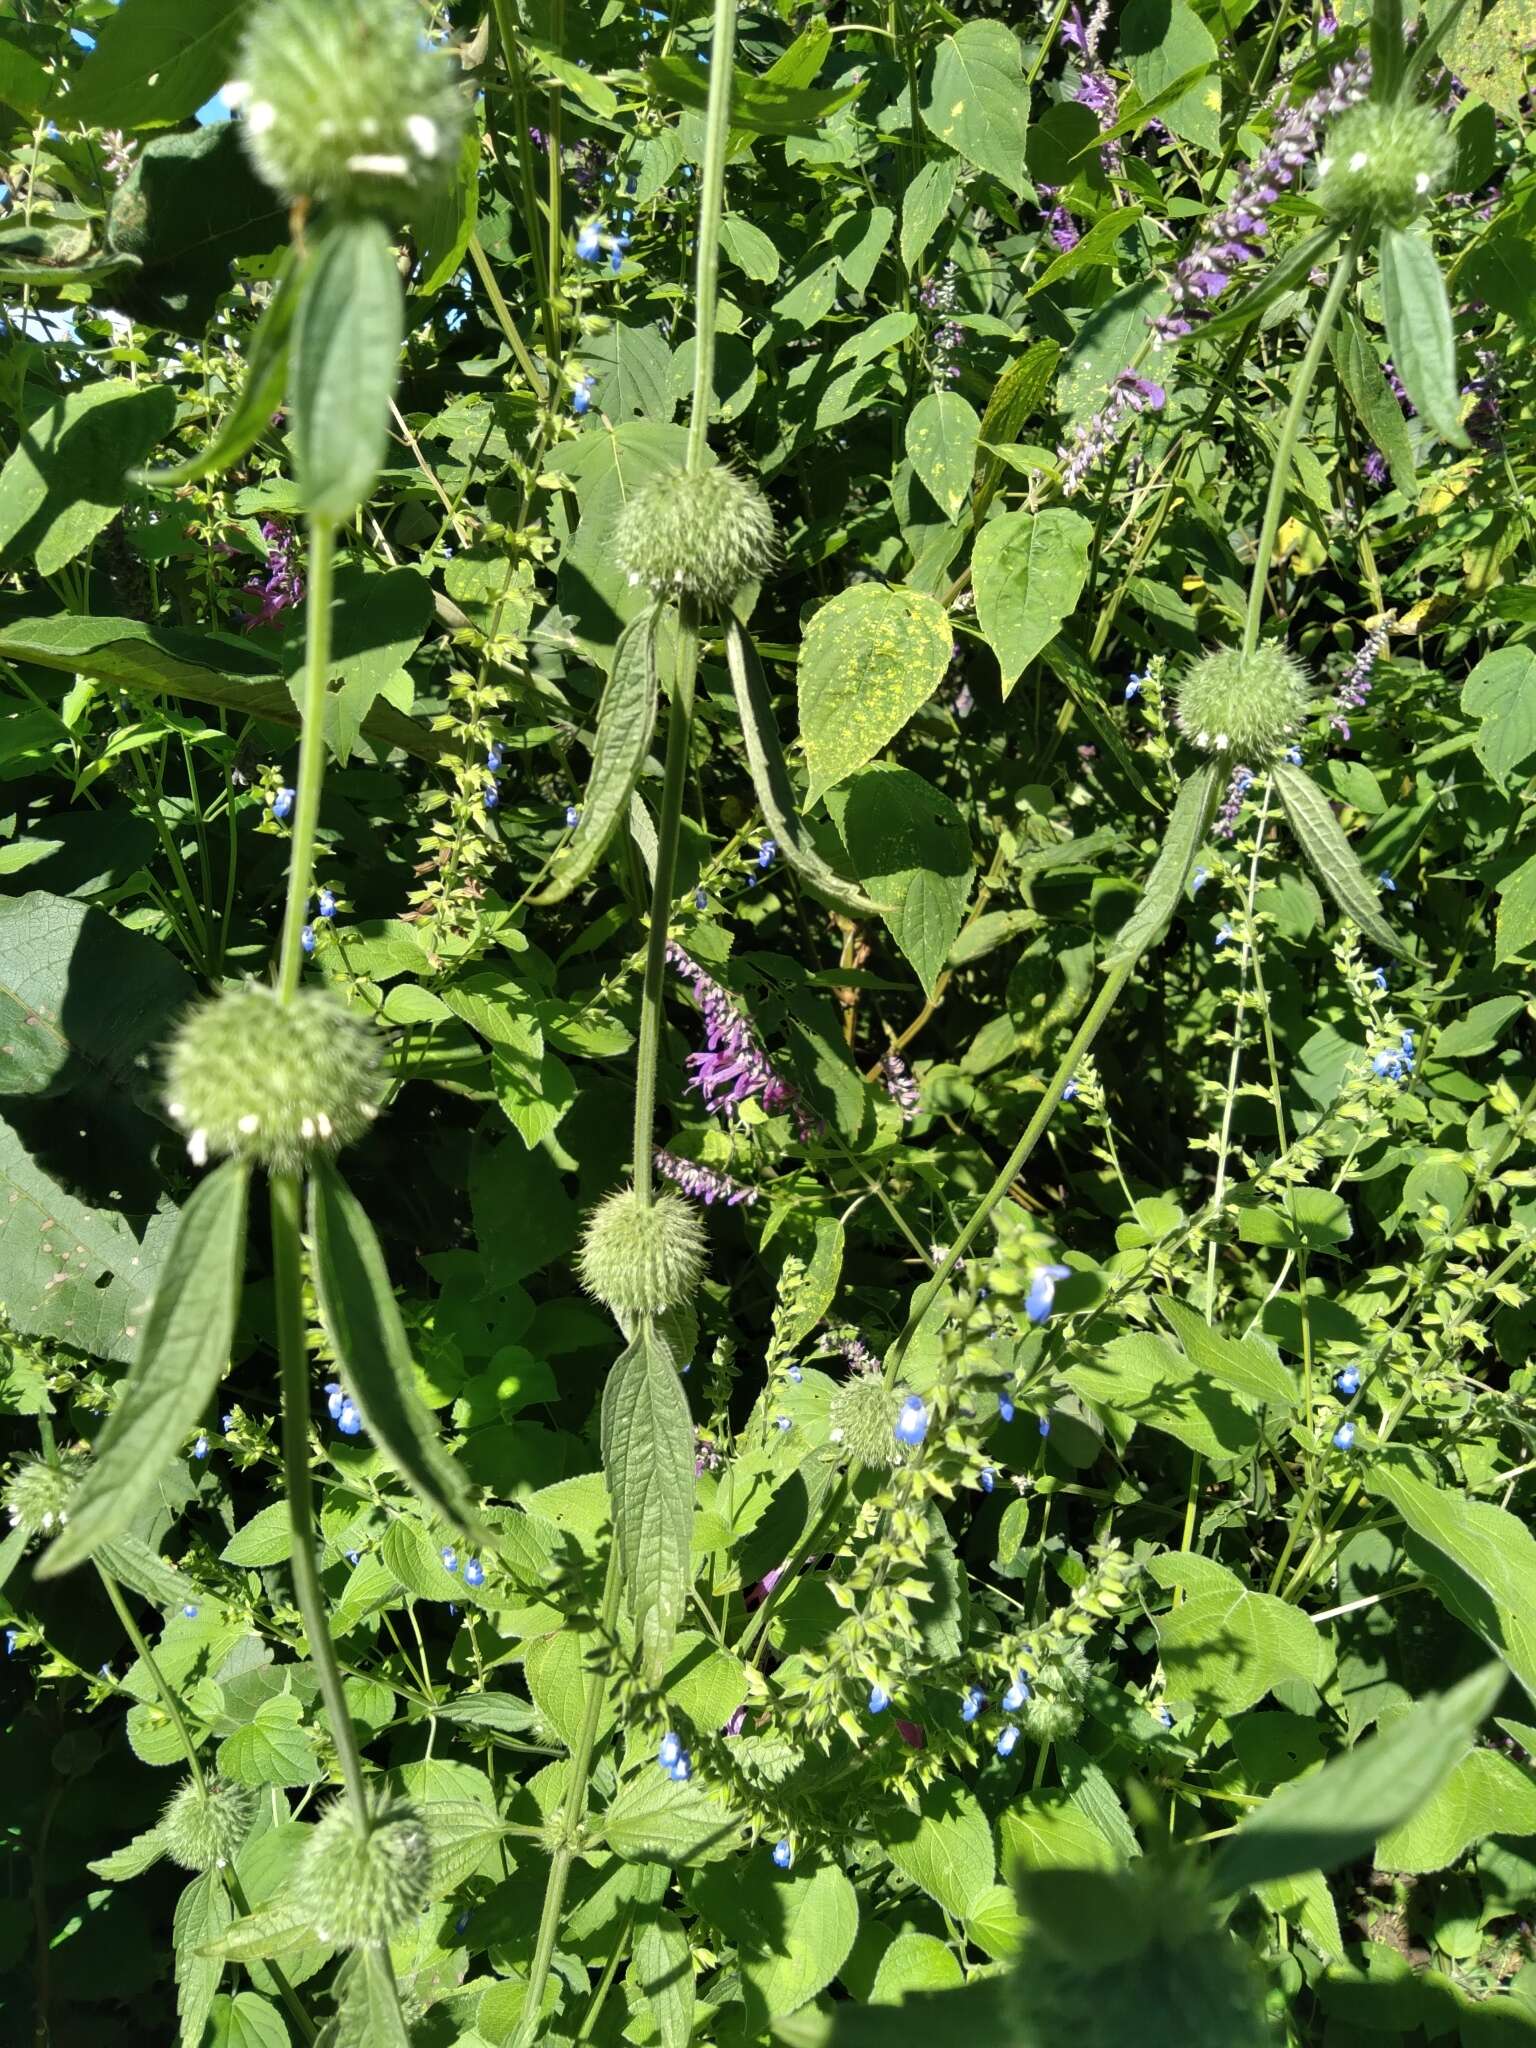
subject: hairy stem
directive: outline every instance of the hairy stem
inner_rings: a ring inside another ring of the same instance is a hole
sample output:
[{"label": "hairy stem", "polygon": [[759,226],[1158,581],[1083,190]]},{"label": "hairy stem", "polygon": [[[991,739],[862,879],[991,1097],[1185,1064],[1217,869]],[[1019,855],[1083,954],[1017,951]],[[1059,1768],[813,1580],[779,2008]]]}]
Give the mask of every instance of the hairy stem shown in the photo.
[{"label": "hairy stem", "polygon": [[298,989],[303,959],[301,932],[307,920],[321,788],[325,762],[324,713],[330,656],[335,530],[330,521],[309,521],[309,578],[306,601],[306,659],[304,693],[301,709],[301,740],[277,989],[283,1002],[291,1002]]}]

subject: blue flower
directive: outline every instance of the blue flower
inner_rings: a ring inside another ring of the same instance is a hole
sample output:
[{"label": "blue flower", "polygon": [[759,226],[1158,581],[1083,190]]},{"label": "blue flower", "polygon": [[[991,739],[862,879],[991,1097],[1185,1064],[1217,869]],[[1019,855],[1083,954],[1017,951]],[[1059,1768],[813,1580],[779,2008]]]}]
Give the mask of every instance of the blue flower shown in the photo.
[{"label": "blue flower", "polygon": [[199,1609],[197,1604],[189,1602],[184,1604],[181,1610],[183,1616],[189,1620],[197,1617]]},{"label": "blue flower", "polygon": [[1015,1404],[1008,1394],[1003,1393],[998,1396],[999,1419],[1005,1424],[1011,1423],[1015,1415]]},{"label": "blue flower", "polygon": [[574,389],[571,402],[572,412],[578,417],[583,416],[589,411],[595,388],[595,379],[587,374],[580,379]]},{"label": "blue flower", "polygon": [[4,1630],[6,1646],[6,1652],[8,1656],[14,1655],[19,1637],[19,1630],[14,1627],[8,1627]]},{"label": "blue flower", "polygon": [[662,1768],[670,1770],[684,1754],[683,1744],[675,1732],[669,1730],[664,1735],[658,1747],[657,1761]]},{"label": "blue flower", "polygon": [[786,1376],[793,1384],[803,1384],[803,1371],[798,1365],[791,1365],[786,1370]]},{"label": "blue flower", "polygon": [[1348,1451],[1353,1447],[1356,1434],[1356,1426],[1353,1421],[1345,1420],[1333,1433],[1332,1440],[1334,1447],[1341,1451]]},{"label": "blue flower", "polygon": [[291,816],[297,792],[291,787],[282,786],[275,793],[272,800],[271,809],[273,818],[281,822],[285,821]]},{"label": "blue flower", "polygon": [[910,1447],[915,1447],[921,1444],[925,1437],[928,1425],[928,1411],[922,1400],[916,1395],[909,1395],[904,1401],[894,1428],[894,1434],[897,1441]]},{"label": "blue flower", "polygon": [[1157,1711],[1157,1717],[1165,1729],[1171,1729],[1173,1725],[1173,1716],[1171,1710],[1164,1704]]},{"label": "blue flower", "polygon": [[793,1853],[789,1837],[779,1839],[772,1851],[772,1860],[778,1868],[786,1871],[792,1867]]},{"label": "blue flower", "polygon": [[494,774],[501,772],[504,762],[504,751],[500,743],[492,743],[487,750],[485,762],[487,769]]},{"label": "blue flower", "polygon": [[1011,1714],[1018,1713],[1029,1700],[1031,1696],[1030,1689],[1022,1674],[1017,1674],[1002,1698],[1001,1705],[1004,1712]]},{"label": "blue flower", "polygon": [[1061,1099],[1065,1102],[1075,1099],[1079,1092],[1079,1081],[1074,1074],[1063,1087]]},{"label": "blue flower", "polygon": [[1031,1322],[1037,1324],[1044,1322],[1052,1312],[1057,1281],[1071,1277],[1071,1269],[1059,1264],[1049,1264],[1033,1268],[1030,1285],[1025,1301],[1025,1314]]},{"label": "blue flower", "polygon": [[600,261],[602,254],[601,222],[592,221],[585,224],[579,229],[576,240],[576,255],[584,261]]},{"label": "blue flower", "polygon": [[759,846],[756,858],[759,869],[766,871],[771,865],[778,852],[778,846],[775,840],[770,838],[763,841]]},{"label": "blue flower", "polygon": [[1004,1726],[996,1738],[996,1752],[999,1757],[1006,1759],[1011,1755],[1019,1739],[1020,1731],[1017,1725],[1010,1723]]},{"label": "blue flower", "polygon": [[1233,936],[1231,927],[1229,923],[1223,922],[1213,938],[1213,946],[1214,950],[1220,950],[1231,942]]},{"label": "blue flower", "polygon": [[1038,1416],[1037,1425],[1039,1435],[1043,1438],[1050,1436],[1052,1425],[1051,1417],[1047,1414]]},{"label": "blue flower", "polygon": [[339,1382],[325,1382],[324,1390],[328,1398],[327,1403],[328,1412],[333,1420],[338,1419],[346,1398]]},{"label": "blue flower", "polygon": [[335,918],[337,911],[337,900],[333,891],[328,888],[322,888],[318,894],[317,905],[319,917],[329,921]]},{"label": "blue flower", "polygon": [[445,1570],[450,1573],[456,1573],[458,1569],[457,1553],[452,1546],[443,1546],[440,1553],[441,1561]]},{"label": "blue flower", "polygon": [[1292,765],[1301,767],[1303,758],[1301,749],[1299,745],[1293,745],[1286,749],[1284,758]]},{"label": "blue flower", "polygon": [[1358,1392],[1361,1382],[1359,1370],[1354,1366],[1347,1366],[1338,1373],[1334,1381],[1335,1389],[1341,1396],[1352,1397]]},{"label": "blue flower", "polygon": [[708,894],[702,886],[695,889],[694,900],[696,908],[702,911],[708,907]]},{"label": "blue flower", "polygon": [[1387,969],[1382,965],[1378,965],[1372,972],[1371,978],[1377,988],[1382,992],[1386,992],[1389,986]]},{"label": "blue flower", "polygon": [[338,1430],[342,1434],[349,1437],[355,1437],[360,1434],[363,1428],[363,1422],[360,1412],[351,1398],[347,1397],[343,1401],[336,1418]]},{"label": "blue flower", "polygon": [[209,1443],[206,1434],[200,1434],[194,1444],[191,1455],[198,1460],[206,1459],[209,1453]]},{"label": "blue flower", "polygon": [[887,1690],[878,1682],[871,1685],[868,1701],[868,1710],[873,1715],[878,1715],[884,1712],[890,1704],[890,1696]]},{"label": "blue flower", "polygon": [[478,1559],[471,1559],[465,1564],[463,1576],[465,1585],[476,1590],[484,1585],[486,1577],[484,1566]]},{"label": "blue flower", "polygon": [[455,1920],[455,1933],[461,1935],[468,1930],[472,1916],[470,1908],[464,1907]]},{"label": "blue flower", "polygon": [[483,806],[487,812],[494,812],[499,804],[499,790],[494,781],[485,788],[483,796]]},{"label": "blue flower", "polygon": [[231,1434],[236,1426],[235,1412],[231,1411],[224,1414],[221,1420],[221,1426],[225,1435]]},{"label": "blue flower", "polygon": [[1197,896],[1201,888],[1209,877],[1209,870],[1203,865],[1196,865],[1191,878],[1191,896]]},{"label": "blue flower", "polygon": [[314,953],[316,945],[316,935],[313,925],[307,923],[301,928],[300,937],[301,950],[308,956]]},{"label": "blue flower", "polygon": [[668,1771],[669,1777],[675,1782],[683,1783],[689,1781],[692,1775],[691,1759],[688,1753],[683,1751]]},{"label": "blue flower", "polygon": [[996,1482],[996,1475],[992,1468],[983,1468],[979,1476],[979,1483],[983,1491],[989,1494],[993,1492]]},{"label": "blue flower", "polygon": [[786,1414],[779,1413],[775,1419],[777,1428],[782,1432],[788,1431],[792,1426],[792,1418]]},{"label": "blue flower", "polygon": [[1397,893],[1397,886],[1389,870],[1382,870],[1378,877],[1379,886],[1382,891],[1388,893]]},{"label": "blue flower", "polygon": [[345,1554],[350,1565],[356,1568],[360,1562],[360,1552],[356,1550],[349,1550]]},{"label": "blue flower", "polygon": [[961,1708],[961,1720],[968,1724],[973,1722],[986,1707],[987,1697],[980,1687],[972,1686],[965,1692]]},{"label": "blue flower", "polygon": [[1129,675],[1124,692],[1124,701],[1131,702],[1140,694],[1146,679],[1145,674],[1137,674],[1133,672]]},{"label": "blue flower", "polygon": [[568,829],[574,830],[578,827],[580,820],[580,811],[574,804],[565,806],[564,819],[565,824]]}]

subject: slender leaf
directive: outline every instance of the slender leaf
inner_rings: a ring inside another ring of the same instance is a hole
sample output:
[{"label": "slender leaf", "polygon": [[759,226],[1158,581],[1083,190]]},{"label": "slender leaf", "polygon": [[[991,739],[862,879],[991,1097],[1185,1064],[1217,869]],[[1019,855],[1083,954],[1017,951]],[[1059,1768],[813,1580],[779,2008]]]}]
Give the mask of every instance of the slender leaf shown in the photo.
[{"label": "slender leaf", "polygon": [[1197,331],[1202,338],[1233,330],[1249,323],[1287,292],[1302,283],[1314,267],[1323,262],[1338,238],[1338,231],[1329,225],[1297,241],[1266,271],[1261,280],[1200,324]]},{"label": "slender leaf", "polygon": [[694,1431],[688,1403],[670,1351],[648,1317],[611,1372],[604,1391],[601,1414],[602,1454],[629,1608],[656,1678],[664,1671],[687,1593],[694,1482]]},{"label": "slender leaf", "polygon": [[1401,958],[1408,951],[1381,913],[1375,890],[1351,848],[1327,798],[1299,768],[1283,761],[1272,770],[1293,831],[1306,857],[1342,912],[1353,920],[1373,942]]},{"label": "slender leaf", "polygon": [[75,1498],[68,1525],[37,1564],[38,1577],[53,1577],[76,1566],[100,1545],[124,1534],[150,1497],[168,1460],[176,1453],[208,1401],[228,1361],[242,1289],[249,1167],[230,1159],[200,1183],[182,1211],[147,1319],[138,1355],[118,1403],[97,1444],[95,1458]]},{"label": "slender leaf", "polygon": [[289,391],[294,415],[292,441],[301,499],[310,517],[338,523],[350,517],[371,491],[387,456],[389,403],[394,391],[404,324],[403,291],[389,234],[377,219],[351,216],[333,223],[301,272],[290,365]]},{"label": "slender leaf", "polygon": [[768,688],[751,636],[734,616],[726,624],[727,659],[754,787],[768,828],[786,862],[811,891],[855,919],[887,915],[889,907],[872,901],[857,885],[829,865],[813,847],[796,809]]},{"label": "slender leaf", "polygon": [[470,1485],[441,1444],[433,1416],[415,1389],[412,1353],[384,1256],[368,1216],[334,1168],[323,1163],[310,1174],[309,1215],[315,1288],[321,1319],[345,1380],[366,1424],[398,1472],[431,1510],[477,1541],[483,1534]]},{"label": "slender leaf", "polygon": [[1163,843],[1135,911],[1115,935],[1105,959],[1108,966],[1132,965],[1164,938],[1187,885],[1218,796],[1218,770],[1215,762],[1206,762],[1189,777],[1179,792]]},{"label": "slender leaf", "polygon": [[620,637],[599,709],[590,773],[576,828],[545,891],[533,900],[543,906],[564,900],[590,875],[626,813],[654,733],[658,704],[656,637],[660,605],[649,608],[627,623]]},{"label": "slender leaf", "polygon": [[1386,333],[1393,361],[1407,393],[1423,419],[1445,442],[1462,449],[1471,445],[1462,423],[1451,310],[1446,285],[1426,232],[1419,228],[1384,230],[1380,244],[1380,280]]}]

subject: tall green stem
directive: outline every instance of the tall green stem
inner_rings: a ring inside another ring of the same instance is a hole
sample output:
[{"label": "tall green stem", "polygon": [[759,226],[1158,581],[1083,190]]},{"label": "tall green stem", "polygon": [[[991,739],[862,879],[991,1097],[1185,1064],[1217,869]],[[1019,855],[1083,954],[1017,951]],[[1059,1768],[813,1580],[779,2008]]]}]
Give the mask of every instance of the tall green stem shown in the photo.
[{"label": "tall green stem", "polygon": [[330,658],[335,529],[328,521],[309,521],[309,557],[306,608],[306,657],[304,695],[301,707],[301,740],[277,991],[284,1002],[291,1002],[298,989],[303,959],[301,933],[307,919],[325,754],[324,714]]},{"label": "tall green stem", "polygon": [[888,1380],[896,1374],[909,1343],[951,1276],[1035,1149],[1060,1101],[1062,1091],[1113,1008],[1136,963],[1131,960],[1112,969],[1049,1082],[1038,1107],[1014,1149],[947,1252],[938,1269],[917,1296],[906,1323],[887,1356],[885,1370]]},{"label": "tall green stem", "polygon": [[705,146],[701,177],[696,252],[694,381],[686,466],[691,474],[704,468],[713,395],[713,366],[716,326],[720,231],[738,0],[715,0],[713,20]]},{"label": "tall green stem", "polygon": [[1292,464],[1311,392],[1327,340],[1354,272],[1361,241],[1358,232],[1346,247],[1327,289],[1310,341],[1298,372],[1276,450],[1250,585],[1242,650],[1250,655],[1258,644],[1271,562]]}]

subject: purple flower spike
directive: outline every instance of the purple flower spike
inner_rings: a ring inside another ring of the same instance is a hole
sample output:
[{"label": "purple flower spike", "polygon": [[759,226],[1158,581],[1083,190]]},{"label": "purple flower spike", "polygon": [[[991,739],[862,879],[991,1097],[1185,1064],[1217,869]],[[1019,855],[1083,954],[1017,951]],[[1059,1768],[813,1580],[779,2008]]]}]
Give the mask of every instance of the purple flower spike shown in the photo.
[{"label": "purple flower spike", "polygon": [[690,983],[706,1025],[706,1049],[688,1056],[689,1084],[696,1089],[711,1112],[730,1116],[743,1101],[755,1096],[769,1115],[794,1108],[803,1136],[812,1127],[797,1103],[795,1091],[776,1074],[752,1025],[721,986],[673,940],[668,942],[667,957],[676,972]]},{"label": "purple flower spike", "polygon": [[919,1113],[921,1102],[919,1086],[899,1054],[892,1050],[882,1057],[880,1064],[882,1082],[888,1094],[900,1109],[904,1121],[910,1122]]},{"label": "purple flower spike", "polygon": [[759,1189],[736,1180],[730,1175],[697,1162],[683,1159],[659,1147],[654,1154],[655,1169],[680,1188],[686,1194],[706,1205],[721,1203],[728,1207],[749,1206],[758,1199]]}]

